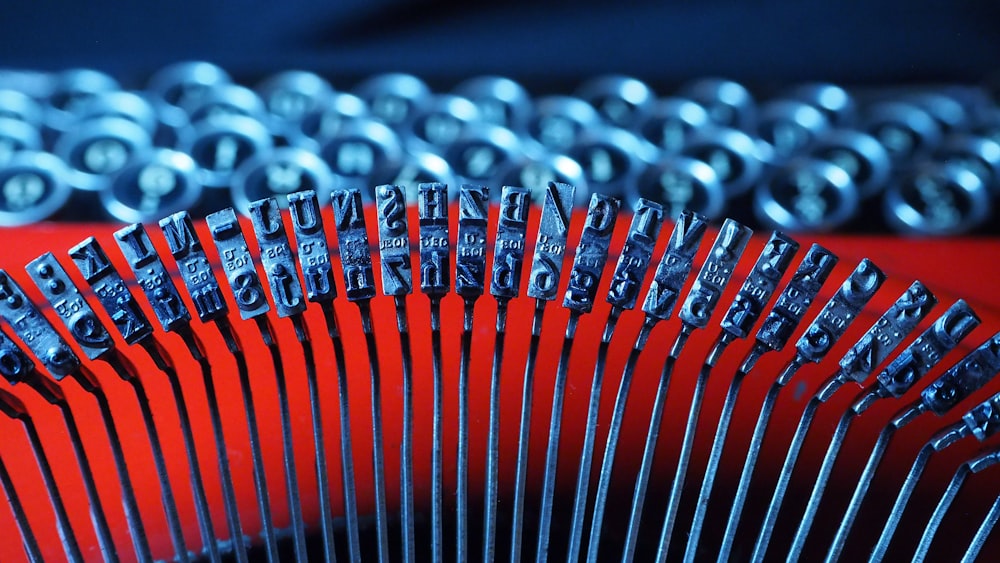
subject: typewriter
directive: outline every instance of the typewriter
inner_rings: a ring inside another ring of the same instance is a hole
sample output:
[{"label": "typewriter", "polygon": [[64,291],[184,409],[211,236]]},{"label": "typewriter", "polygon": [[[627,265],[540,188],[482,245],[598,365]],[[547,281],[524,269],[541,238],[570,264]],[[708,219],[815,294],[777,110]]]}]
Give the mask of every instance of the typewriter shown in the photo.
[{"label": "typewriter", "polygon": [[1000,105],[993,80],[997,8],[972,2],[947,8],[887,2],[866,6],[708,3],[469,6],[452,3],[295,3],[279,6],[125,6],[113,8],[12,6],[0,26],[8,55],[0,72],[0,369],[2,491],[0,561],[582,560],[990,560],[998,515],[998,331],[996,198],[1000,187]]}]

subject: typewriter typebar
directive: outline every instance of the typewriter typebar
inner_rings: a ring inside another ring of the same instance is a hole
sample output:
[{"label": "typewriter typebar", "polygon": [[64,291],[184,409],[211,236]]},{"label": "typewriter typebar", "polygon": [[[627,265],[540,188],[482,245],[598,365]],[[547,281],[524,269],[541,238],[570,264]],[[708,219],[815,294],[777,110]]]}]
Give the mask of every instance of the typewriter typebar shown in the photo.
[{"label": "typewriter typebar", "polygon": [[[0,255],[0,404],[7,425],[0,450],[2,561],[481,560],[811,560],[986,559],[996,544],[999,338],[994,291],[996,242],[970,237],[961,256],[946,239],[890,240],[808,232],[844,227],[875,208],[889,229],[933,235],[985,234],[1000,160],[989,140],[952,137],[953,130],[974,127],[911,101],[871,102],[800,87],[759,105],[739,83],[711,80],[691,83],[666,100],[629,77],[600,77],[568,96],[533,99],[501,78],[470,80],[445,97],[410,75],[381,75],[344,94],[313,73],[278,74],[250,91],[217,68],[177,66],[157,74],[144,95],[109,97],[119,86],[93,76],[78,87],[89,103],[62,105],[46,125],[23,103],[16,119],[57,138],[53,154],[30,134],[0,167],[0,220],[6,248]],[[42,218],[74,219],[73,205],[107,203],[108,215],[31,225]],[[184,114],[171,147],[161,139],[173,109]]]}]

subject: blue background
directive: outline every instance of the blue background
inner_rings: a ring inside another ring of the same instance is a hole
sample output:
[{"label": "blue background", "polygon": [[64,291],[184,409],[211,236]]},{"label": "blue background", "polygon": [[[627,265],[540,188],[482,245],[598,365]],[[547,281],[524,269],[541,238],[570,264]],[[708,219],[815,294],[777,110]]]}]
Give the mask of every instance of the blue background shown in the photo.
[{"label": "blue background", "polygon": [[471,74],[500,73],[524,81],[534,92],[566,89],[586,77],[607,71],[631,74],[663,87],[694,77],[717,75],[760,84],[822,79],[850,85],[948,81],[979,82],[990,79],[1000,57],[1000,2],[962,0],[929,2],[885,1],[688,1],[615,3],[597,0],[485,2],[370,0],[252,2],[194,1],[156,2],[17,1],[5,3],[0,20],[0,67],[52,69],[85,65],[109,72],[129,85],[140,85],[154,69],[176,60],[203,59],[221,64],[237,78],[252,79],[280,69],[301,68],[322,72],[339,88],[374,72],[407,71],[428,79],[432,85],[446,87]]}]

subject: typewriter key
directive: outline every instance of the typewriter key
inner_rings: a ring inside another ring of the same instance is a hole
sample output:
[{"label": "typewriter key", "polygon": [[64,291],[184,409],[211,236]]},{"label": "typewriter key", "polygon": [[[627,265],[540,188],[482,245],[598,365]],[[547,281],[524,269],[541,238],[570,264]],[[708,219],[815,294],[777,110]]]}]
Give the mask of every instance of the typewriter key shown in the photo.
[{"label": "typewriter key", "polygon": [[460,137],[445,150],[444,157],[451,165],[460,183],[472,183],[484,185],[497,185],[505,173],[523,157],[524,150],[518,137],[511,131],[502,127],[481,123],[466,129]]},{"label": "typewriter key", "polygon": [[280,147],[271,152],[258,154],[242,163],[233,174],[231,181],[231,192],[234,207],[243,215],[249,216],[249,206],[251,202],[273,197],[280,209],[287,209],[288,205],[287,194],[308,189],[316,192],[320,205],[325,205],[329,200],[329,194],[333,187],[333,175],[326,163],[314,153],[300,148],[290,147]]},{"label": "typewriter key", "polygon": [[889,155],[884,146],[871,135],[859,131],[844,129],[835,129],[822,134],[807,152],[808,156],[835,164],[847,172],[858,191],[862,199],[870,197],[883,190],[891,172],[891,163]]},{"label": "typewriter key", "polygon": [[[370,302],[376,294],[373,264],[362,205],[362,194],[356,189],[338,189],[331,194],[331,198],[338,238],[347,299],[359,307],[369,368],[370,383],[372,438],[372,464],[374,481],[376,521],[379,557],[386,561],[389,549],[387,511],[385,501],[384,452],[382,425],[381,370],[376,340],[374,336]],[[437,211],[446,213],[446,206],[438,206]]]},{"label": "typewriter key", "polygon": [[[520,418],[514,506],[514,523],[511,540],[512,552],[519,557],[522,548],[528,460],[528,444],[530,440],[533,383],[545,309],[548,302],[557,298],[575,199],[573,185],[550,183],[545,190],[545,196],[539,221],[535,250],[529,272],[527,296],[536,300],[528,355],[525,365]],[[506,275],[509,271],[518,273],[523,255],[515,255],[514,269],[495,261],[493,280],[490,290],[497,300],[497,341],[502,345],[506,332],[506,316],[507,304],[512,296],[516,296],[519,288],[515,275]],[[488,491],[485,513],[484,559],[493,559],[498,495],[493,485]],[[511,195],[511,199],[504,201],[501,216],[517,210],[524,197]],[[494,348],[492,380],[498,383],[503,353]],[[494,462],[487,469],[492,484],[497,484],[498,464]],[[487,448],[490,453],[498,451],[498,429],[491,433],[496,437]],[[507,223],[506,227],[498,227],[498,237],[512,234],[509,229],[515,225]],[[573,340],[566,338],[563,343],[570,347]],[[498,391],[500,386],[493,384],[492,388]],[[496,428],[495,417],[490,424]],[[495,401],[499,393],[492,393]]]},{"label": "typewriter key", "polygon": [[478,108],[473,102],[466,98],[452,95],[436,95],[429,99],[425,105],[415,111],[412,126],[412,145],[421,148],[432,149],[445,147],[456,141],[461,134],[470,124],[481,121],[481,116]]},{"label": "typewriter key", "polygon": [[719,126],[736,129],[749,130],[755,119],[755,103],[753,97],[743,85],[730,80],[714,78],[708,78],[695,81],[681,88],[678,94],[699,103],[707,110],[710,120]]},{"label": "typewriter key", "polygon": [[931,116],[943,132],[948,133],[966,129],[969,121],[968,113],[961,103],[953,97],[941,92],[926,91],[907,95],[902,98],[905,102],[911,103],[921,108]]},{"label": "typewriter key", "polygon": [[149,80],[147,84],[147,89],[170,105],[181,108],[196,104],[198,99],[204,95],[206,91],[219,85],[231,83],[231,78],[222,68],[211,63],[200,61],[190,61],[172,64],[157,71]]},{"label": "typewriter key", "polygon": [[72,191],[66,180],[68,174],[65,165],[61,159],[49,153],[32,151],[23,151],[15,154],[0,169],[0,226],[15,226],[28,224],[44,220],[63,207],[68,200]]},{"label": "typewriter key", "polygon": [[[747,338],[757,321],[762,315],[799,246],[797,242],[780,232],[773,232],[721,322],[721,329],[701,369],[695,384],[695,389],[690,404],[683,443],[677,463],[666,514],[661,531],[658,551],[665,554],[670,546],[692,451],[692,446],[708,381],[716,363],[730,343]],[[686,551],[685,561],[693,562],[693,548]],[[767,348],[758,348],[761,353]]]},{"label": "typewriter key", "polygon": [[450,200],[457,200],[458,194],[458,183],[455,179],[451,167],[445,159],[437,153],[420,151],[407,151],[403,161],[391,167],[376,171],[371,178],[370,185],[378,186],[390,184],[404,187],[407,204],[412,204],[417,202],[417,186],[422,183],[440,183],[449,186],[448,196]]},{"label": "typewriter key", "polygon": [[619,197],[634,191],[636,178],[645,168],[653,153],[653,149],[633,134],[623,129],[599,127],[589,130],[582,134],[567,152],[569,156],[578,162],[582,167],[591,193],[599,193]]},{"label": "typewriter key", "polygon": [[17,90],[36,99],[44,98],[51,91],[52,73],[36,70],[30,70],[5,68],[0,71],[0,88],[6,89],[9,88]]},{"label": "typewriter key", "polygon": [[1000,144],[1000,107],[993,107],[978,118],[975,124],[971,127],[971,131],[975,134],[992,140]]},{"label": "typewriter key", "polygon": [[[662,206],[641,198],[635,207],[624,245],[615,266],[609,291],[605,299],[612,307],[605,320],[594,369],[588,406],[583,445],[578,464],[567,561],[580,561],[586,515],[587,500],[598,432],[599,415],[604,378],[607,373],[607,356],[621,313],[634,309],[637,304],[642,284],[650,265],[663,218]],[[636,339],[636,345],[648,336],[645,323]]]},{"label": "typewriter key", "polygon": [[227,115],[239,115],[255,119],[263,123],[267,123],[268,115],[267,108],[256,92],[248,88],[233,84],[222,84],[208,89],[194,101],[187,104],[183,107],[187,112],[192,123],[196,124],[201,121]]},{"label": "typewriter key", "polygon": [[931,149],[940,141],[941,127],[928,112],[916,105],[903,102],[883,102],[870,106],[864,128],[880,142],[888,153],[892,162],[897,165]]},{"label": "typewriter key", "polygon": [[519,133],[525,130],[532,113],[532,101],[527,91],[518,83],[508,78],[495,76],[481,76],[464,81],[453,90],[454,93],[469,99],[478,107],[483,121],[505,127]]},{"label": "typewriter key", "polygon": [[917,165],[915,169],[887,187],[883,202],[884,212],[891,227],[900,232],[929,235],[955,235],[970,231],[981,225],[989,218],[991,211],[991,196],[982,179],[970,170],[955,164],[927,162]]},{"label": "typewriter key", "polygon": [[346,122],[353,119],[370,117],[370,113],[366,102],[352,94],[339,92],[333,94],[323,106],[304,115],[301,121],[297,123],[294,131],[289,133],[292,143],[309,148],[321,142],[336,136]]},{"label": "typewriter key", "polygon": [[588,543],[587,563],[597,562],[606,510],[608,505],[611,478],[629,397],[629,391],[639,356],[645,348],[650,334],[655,325],[671,316],[691,271],[693,261],[707,226],[704,218],[695,215],[689,211],[684,211],[676,220],[665,251],[659,262],[641,308],[645,314],[643,326],[633,345],[622,374],[615,401],[602,460]]},{"label": "typewriter key", "polygon": [[937,303],[937,299],[920,281],[913,283],[839,361],[840,368],[824,382],[806,404],[787,451],[780,475],[756,540],[752,556],[755,561],[763,560],[774,532],[774,525],[788,489],[788,484],[805,440],[819,407],[850,381],[860,385],[900,345]]},{"label": "typewriter key", "polygon": [[420,110],[428,101],[431,96],[431,90],[422,80],[413,75],[397,73],[375,75],[357,85],[352,91],[368,104],[372,114],[394,129],[403,130],[407,128]]},{"label": "typewriter key", "polygon": [[[308,379],[315,380],[313,352],[301,314],[305,311],[307,303],[303,289],[296,272],[291,246],[276,201],[272,198],[254,201],[249,204],[249,212],[260,251],[260,259],[277,316],[282,319],[290,319],[305,358]],[[286,360],[274,338],[274,328],[265,317],[260,317],[258,329],[271,357],[277,388],[282,436],[282,455],[285,472],[285,489],[293,543],[297,561],[306,561],[305,525],[302,514],[301,499],[292,431],[292,418],[286,374]],[[318,399],[312,391],[310,391],[310,403]],[[315,436],[322,447],[323,441],[321,436]],[[322,477],[324,492],[326,477],[325,473]]]},{"label": "typewriter key", "polygon": [[747,191],[760,177],[762,170],[762,163],[758,153],[758,148],[753,140],[743,132],[733,129],[706,127],[695,132],[680,153],[684,156],[693,158],[703,161],[713,168],[728,197],[738,195]]},{"label": "typewriter key", "polygon": [[[995,334],[944,373],[921,392],[921,397],[902,409],[880,433],[879,438],[872,450],[829,551],[827,559],[834,560],[841,554],[876,471],[897,431],[925,413],[932,412],[938,416],[943,416],[986,384],[1000,371],[1000,360],[996,353],[1000,340],[1000,334]],[[900,513],[918,481],[923,468],[933,453],[947,447],[962,438],[974,435],[981,440],[996,432],[997,394],[969,411],[958,421],[934,435],[921,450],[902,486],[872,556],[874,562],[884,560],[886,544],[899,522]]]},{"label": "typewriter key", "polygon": [[[418,186],[420,282],[420,289],[430,300],[433,406],[432,433],[432,480],[431,484],[432,558],[440,562],[443,549],[442,532],[444,516],[443,501],[443,390],[440,300],[451,291],[451,286],[447,187],[441,184],[422,184]],[[488,212],[486,187],[465,186],[461,187],[460,212],[460,227],[463,239],[457,246],[455,290],[462,298],[483,294],[485,275],[486,223]],[[412,554],[413,534],[408,529],[405,535],[409,560],[414,560]],[[412,396],[404,397],[404,419],[412,415]],[[409,395],[410,374],[404,374],[404,393]],[[398,331],[404,332],[406,323],[400,319],[397,323]],[[404,426],[412,433],[412,419],[404,420]],[[403,513],[408,525],[413,515]],[[401,308],[402,300],[397,298],[397,312]],[[406,447],[412,446],[407,437]]]},{"label": "typewriter key", "polygon": [[38,130],[30,123],[6,117],[0,117],[0,166],[7,162],[18,152],[26,150],[40,150],[42,146],[41,136]]},{"label": "typewriter key", "polygon": [[256,86],[256,91],[265,104],[271,119],[270,124],[279,130],[292,128],[311,112],[324,108],[335,92],[329,82],[317,74],[305,71],[293,70],[274,74]]},{"label": "typewriter key", "polygon": [[758,185],[754,193],[754,211],[761,221],[775,228],[793,231],[828,231],[840,226],[853,217],[858,207],[859,200],[857,190],[851,181],[850,175],[841,168],[831,163],[809,158],[801,158],[793,161],[767,181]]},{"label": "typewriter key", "polygon": [[[719,560],[728,560],[736,539],[736,535],[764,438],[780,393],[804,365],[821,362],[854,321],[859,318],[859,314],[883,284],[886,278],[882,271],[867,259],[863,259],[810,324],[796,344],[796,356],[787,362],[769,389],[756,421],[741,473],[740,481],[733,499],[719,555]],[[822,262],[813,262],[813,267],[819,268]]]},{"label": "typewriter key", "polygon": [[591,312],[597,296],[598,283],[608,257],[608,248],[619,211],[620,201],[604,194],[594,193],[591,198],[579,243],[577,247],[562,304],[570,313],[562,345],[562,349],[554,380],[554,385],[539,516],[536,556],[541,562],[547,560],[549,547],[558,460],[560,433],[571,351],[574,344],[576,331],[580,317]]},{"label": "typewriter key", "polygon": [[857,117],[857,106],[852,96],[843,88],[833,84],[812,83],[800,85],[794,88],[788,93],[788,98],[801,101],[813,106],[824,114],[831,125],[835,127],[848,127],[855,124]]},{"label": "typewriter key", "polygon": [[[688,536],[688,543],[685,553],[685,561],[691,561],[700,544],[700,538],[712,490],[743,379],[750,375],[763,356],[783,349],[803,318],[816,296],[838,261],[837,257],[821,246],[813,244],[757,330],[754,347],[747,353],[738,370],[733,374],[713,440],[712,452],[709,456],[696,506],[694,520]],[[720,559],[725,560],[726,556],[720,554]]]},{"label": "typewriter key", "polygon": [[1000,143],[990,139],[966,134],[959,133],[947,136],[940,146],[936,148],[932,154],[932,159],[962,167],[976,174],[995,196],[1000,190]]},{"label": "typewriter key", "polygon": [[652,107],[645,121],[639,128],[644,138],[665,152],[673,154],[681,151],[692,132],[710,123],[708,114],[702,106],[692,100],[681,98],[672,97],[658,100]]},{"label": "typewriter key", "polygon": [[187,113],[181,109],[152,96],[146,95],[147,101],[152,104],[156,121],[153,133],[153,142],[156,147],[176,148],[188,145],[195,134]]},{"label": "typewriter key", "polygon": [[[120,486],[122,503],[136,558],[140,562],[149,563],[153,561],[145,529],[140,517],[131,477],[127,469],[123,450],[108,402],[93,373],[81,364],[80,359],[62,336],[26,295],[18,284],[4,271],[0,271],[0,293],[6,306],[0,309],[0,314],[12,326],[19,337],[56,381],[72,379],[84,390],[93,395],[97,403],[111,449],[116,471]],[[53,385],[48,378],[33,378],[38,384],[32,385],[36,390],[44,389],[43,396],[59,407],[62,412],[78,460],[87,458],[82,454],[81,440],[74,411],[70,409],[60,388]],[[100,519],[104,525],[99,527],[102,551],[107,556],[109,547],[114,545],[106,535],[106,521],[101,513]],[[88,471],[84,481],[89,493],[94,493],[94,487]],[[99,328],[94,331],[86,330],[87,334],[105,332]],[[104,342],[110,343],[110,339],[104,338]],[[108,559],[118,560],[114,556]]]},{"label": "typewriter key", "polygon": [[96,118],[80,123],[71,130],[61,135],[55,145],[54,153],[62,158],[67,164],[69,171],[67,182],[74,188],[85,191],[99,191],[110,184],[112,176],[123,168],[135,157],[149,150],[152,145],[149,133],[133,121],[120,117],[109,116]]},{"label": "typewriter key", "polygon": [[192,138],[188,143],[182,146],[182,150],[190,155],[199,167],[199,181],[207,188],[228,188],[233,173],[239,165],[256,154],[269,152],[272,148],[273,144],[269,131],[259,121],[240,115],[223,115],[196,124]]},{"label": "typewriter key", "polygon": [[831,439],[811,493],[807,507],[798,527],[789,558],[795,559],[799,558],[817,513],[824,490],[828,482],[839,451],[853,419],[881,399],[888,398],[898,398],[906,394],[918,380],[925,376],[945,356],[979,325],[981,319],[960,299],[940,317],[877,375],[874,383],[867,385],[849,409],[844,412]]},{"label": "typewriter key", "polygon": [[108,75],[98,71],[89,69],[72,69],[57,74],[52,77],[52,89],[45,101],[44,118],[46,126],[57,134],[67,131],[73,127],[78,118],[78,113],[84,103],[97,94],[103,92],[118,90],[120,85]]},{"label": "typewriter key", "polygon": [[[228,284],[242,320],[254,319],[255,323],[263,323],[260,319],[271,309],[236,215],[232,208],[225,208],[206,217],[206,222],[222,262]],[[249,368],[244,349],[225,315],[216,319],[215,323],[236,361],[250,442],[254,484],[256,491],[268,491],[268,485],[260,439],[258,422],[253,394],[255,386],[251,384]],[[263,540],[268,560],[278,560],[277,540],[271,510],[270,497],[266,494],[257,494],[257,505],[261,520]],[[203,371],[206,383],[212,380]]]},{"label": "typewriter key", "polygon": [[725,192],[714,169],[702,161],[681,156],[672,156],[666,155],[648,167],[638,178],[635,191],[626,194],[626,199],[637,201],[642,198],[661,203],[667,216],[676,219],[686,209],[704,216],[711,220],[720,218],[726,206]]},{"label": "typewriter key", "polygon": [[585,174],[579,163],[567,156],[559,154],[547,153],[537,157],[532,156],[519,162],[506,173],[501,184],[507,186],[522,186],[531,190],[532,201],[538,205],[542,205],[546,196],[546,188],[550,182],[572,185],[576,188],[574,206],[583,208],[589,200],[590,195]]},{"label": "typewriter key", "polygon": [[[642,461],[637,476],[631,505],[627,536],[623,550],[623,559],[629,561],[634,560],[638,531],[641,523],[647,489],[651,475],[660,426],[675,362],[682,352],[689,337],[694,331],[706,328],[721,298],[750,239],[752,230],[728,218],[724,223],[678,314],[682,324],[664,364],[657,385],[657,390],[643,451]],[[669,542],[670,531],[665,528],[661,534],[659,553],[665,554],[664,542]],[[679,494],[679,480],[675,478],[671,496]],[[664,522],[669,523],[672,517],[669,512]],[[690,443],[685,439],[684,449],[690,448]],[[712,367],[709,359],[704,366]]]},{"label": "typewriter key", "polygon": [[772,100],[761,106],[757,123],[757,134],[773,148],[773,162],[782,163],[810,146],[815,139],[829,127],[826,117],[820,110],[804,102],[789,100]]},{"label": "typewriter key", "polygon": [[151,135],[155,134],[158,124],[157,113],[147,99],[136,93],[124,91],[108,91],[98,93],[81,103],[77,114],[80,121],[103,117],[120,117],[134,122],[145,130]]},{"label": "typewriter key", "polygon": [[42,118],[42,108],[36,101],[26,94],[20,91],[12,89],[0,89],[0,118],[17,120],[26,122],[35,127],[41,126]]},{"label": "typewriter key", "polygon": [[100,192],[101,201],[105,209],[115,218],[124,222],[149,222],[170,214],[191,208],[198,202],[203,188],[197,179],[198,167],[189,155],[169,149],[158,148],[139,156],[117,173],[108,187]]},{"label": "typewriter key", "polygon": [[564,152],[571,147],[582,133],[600,124],[600,115],[590,104],[578,98],[562,96],[549,96],[536,100],[534,113],[528,124],[528,132],[531,137],[547,149],[556,152]]},{"label": "typewriter key", "polygon": [[647,84],[635,78],[613,75],[607,75],[594,78],[585,82],[576,90],[575,95],[591,104],[608,124],[625,129],[634,129],[644,122],[656,99],[655,94]]},{"label": "typewriter key", "polygon": [[366,201],[374,201],[370,178],[390,170],[397,170],[404,160],[405,155],[398,136],[394,130],[374,119],[356,119],[344,123],[338,134],[324,143],[318,153],[329,167],[335,177],[336,185],[363,185],[367,188],[363,191]]},{"label": "typewriter key", "polygon": [[[497,300],[498,312],[496,317],[498,343],[502,345],[506,332],[506,309],[508,301],[518,296],[525,265],[524,254],[530,194],[526,188],[505,186],[501,192],[492,270],[490,277],[490,293]],[[459,435],[457,483],[458,502],[456,523],[457,533],[456,552],[458,560],[467,560],[468,527],[468,476],[469,432],[468,384],[474,325],[474,301],[467,298],[463,324],[459,387]],[[497,531],[497,505],[499,494],[500,372],[493,368],[490,383],[489,426],[486,453],[486,483],[483,533],[484,557],[494,554]],[[524,480],[527,464],[526,442],[520,442],[517,468],[511,545],[512,559],[516,559],[520,553],[523,516]],[[539,332],[544,299],[536,302],[535,322],[525,374],[524,394],[522,400],[520,439],[527,436],[531,424],[524,421],[530,414],[533,365],[539,339],[535,336]],[[572,188],[565,186],[561,189],[550,183],[545,191],[563,191],[566,205],[572,205]],[[550,215],[540,219],[540,226],[548,224],[553,227]],[[545,206],[551,214],[553,207]],[[494,360],[494,366],[499,367],[498,360]],[[539,253],[548,253],[540,248]]]}]

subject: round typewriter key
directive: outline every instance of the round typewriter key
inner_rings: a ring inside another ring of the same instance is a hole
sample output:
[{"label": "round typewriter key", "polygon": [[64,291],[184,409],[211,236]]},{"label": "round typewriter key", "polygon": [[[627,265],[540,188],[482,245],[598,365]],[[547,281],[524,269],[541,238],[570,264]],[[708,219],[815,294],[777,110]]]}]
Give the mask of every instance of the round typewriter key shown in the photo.
[{"label": "round typewriter key", "polygon": [[188,107],[197,103],[197,100],[209,90],[218,86],[231,83],[231,78],[225,71],[218,66],[211,63],[199,61],[191,61],[173,64],[165,67],[156,72],[148,81],[147,89],[159,97],[168,104],[177,107]]},{"label": "round typewriter key", "polygon": [[416,150],[408,152],[402,162],[395,166],[376,171],[364,192],[369,199],[374,200],[374,187],[384,185],[399,185],[404,187],[408,203],[415,203],[417,199],[417,186],[422,183],[442,183],[449,187],[449,200],[454,200],[458,193],[459,185],[454,176],[453,170],[445,159],[437,153]]},{"label": "round typewriter key", "polygon": [[463,97],[451,95],[435,95],[425,105],[416,111],[412,126],[412,132],[418,143],[423,144],[430,148],[443,148],[456,141],[463,131],[471,124],[481,121],[481,117],[478,107],[470,100]]},{"label": "round typewriter key", "polygon": [[297,124],[297,128],[291,136],[293,144],[317,151],[319,144],[337,135],[344,124],[351,120],[371,117],[367,104],[360,98],[352,94],[338,92],[333,94],[326,104],[322,107],[306,114],[301,121]]},{"label": "round typewriter key", "polygon": [[547,149],[556,152],[565,152],[574,144],[582,132],[599,125],[601,121],[599,114],[590,104],[578,98],[559,96],[551,96],[542,98],[536,101],[534,114],[529,123],[528,129],[529,135]]},{"label": "round typewriter key", "polygon": [[222,84],[215,87],[208,89],[191,104],[186,104],[184,108],[187,112],[192,123],[227,115],[238,115],[252,118],[264,123],[268,116],[266,107],[256,92],[248,88],[233,84]]},{"label": "round typewriter key", "polygon": [[805,149],[829,126],[824,113],[807,103],[791,100],[774,100],[766,103],[761,106],[757,123],[757,132],[760,138],[769,144],[773,150],[773,162],[783,162]]},{"label": "round typewriter key", "polygon": [[369,185],[371,178],[384,171],[397,169],[404,160],[404,152],[396,133],[383,123],[372,119],[357,119],[344,124],[337,136],[330,139],[322,146],[319,153],[334,175],[337,185]]},{"label": "round typewriter key", "polygon": [[578,88],[575,95],[591,104],[608,124],[625,129],[634,129],[644,122],[656,99],[654,93],[647,84],[637,79],[624,76],[609,75],[597,77],[587,81]]},{"label": "round typewriter key", "polygon": [[184,151],[191,155],[199,168],[199,182],[207,188],[228,188],[233,172],[241,163],[255,155],[267,152],[274,147],[269,131],[258,121],[244,116],[234,115],[223,115],[197,124],[189,144],[183,146]]},{"label": "round typewriter key", "polygon": [[294,147],[280,147],[269,153],[259,154],[241,164],[234,174],[232,180],[232,196],[234,207],[244,215],[249,217],[249,204],[253,201],[274,197],[281,209],[287,209],[287,197],[289,193],[306,190],[314,191],[322,204],[327,203],[333,187],[333,175],[326,163],[313,152]]},{"label": "round typewriter key", "polygon": [[62,208],[69,199],[72,191],[65,181],[66,167],[61,159],[49,153],[32,151],[23,151],[14,155],[0,170],[0,226],[19,226],[44,220]]},{"label": "round typewriter key", "polygon": [[902,163],[934,147],[940,141],[941,131],[939,125],[927,112],[916,105],[902,102],[881,102],[869,108],[866,130],[876,138],[885,148],[893,163]]},{"label": "round typewriter key", "polygon": [[901,232],[928,235],[956,235],[970,231],[981,225],[989,218],[991,210],[991,197],[981,179],[974,173],[960,166],[943,163],[923,162],[886,189],[883,199],[885,213],[891,226]]},{"label": "round typewriter key", "polygon": [[633,205],[640,197],[662,204],[668,215],[676,219],[685,209],[701,214],[710,219],[720,218],[725,209],[726,199],[725,192],[714,169],[703,161],[681,156],[671,155],[664,157],[646,169],[640,176],[636,184],[636,192],[628,195],[628,201]]},{"label": "round typewriter key", "polygon": [[639,127],[644,138],[665,152],[672,154],[680,152],[692,132],[709,124],[708,114],[702,106],[691,100],[680,98],[665,98],[656,101],[644,123]]},{"label": "round typewriter key", "polygon": [[423,81],[413,75],[397,73],[376,75],[362,82],[353,89],[353,93],[366,101],[372,114],[393,128],[400,130],[407,128],[417,113],[431,97],[431,90]]},{"label": "round typewriter key", "polygon": [[170,105],[156,97],[151,97],[147,100],[153,106],[156,120],[155,129],[153,133],[153,144],[158,147],[171,148],[176,148],[189,145],[194,134],[194,130],[185,111],[175,106]]},{"label": "round typewriter key", "polygon": [[124,222],[149,222],[173,213],[191,208],[198,202],[203,188],[197,179],[197,165],[189,155],[169,149],[158,148],[135,159],[117,174],[109,186],[99,193],[103,205],[113,217]]},{"label": "round typewriter key", "polygon": [[705,108],[711,121],[719,126],[736,129],[748,130],[754,122],[755,104],[753,97],[743,85],[730,80],[713,78],[699,80],[682,87],[678,94],[697,102]]},{"label": "round typewriter key", "polygon": [[149,150],[152,145],[149,133],[136,123],[128,119],[113,116],[92,119],[82,122],[57,140],[54,152],[66,162],[69,169],[67,181],[74,188],[87,191],[96,191],[105,188],[110,182],[111,177],[123,168],[134,157]]},{"label": "round typewriter key", "polygon": [[633,134],[623,129],[604,127],[587,130],[568,151],[567,155],[574,159],[582,166],[590,192],[610,195],[621,198],[633,190],[635,179],[648,164],[639,156],[649,151],[642,146],[642,142]]},{"label": "round typewriter key", "polygon": [[901,99],[905,102],[912,103],[927,112],[935,121],[944,133],[965,129],[969,121],[968,113],[961,103],[953,97],[943,93],[927,91],[908,94]]},{"label": "round typewriter key", "polygon": [[891,164],[889,155],[881,143],[871,136],[859,131],[844,129],[835,129],[822,134],[808,151],[809,156],[835,164],[845,170],[851,177],[853,183],[863,199],[874,195],[883,189],[891,174]]},{"label": "round typewriter key", "polygon": [[315,73],[297,70],[283,72],[270,76],[257,86],[256,90],[265,103],[273,126],[283,128],[298,123],[308,114],[326,106],[334,91],[330,83]]},{"label": "round typewriter key", "polygon": [[793,231],[829,231],[843,224],[854,216],[859,202],[858,194],[847,172],[838,166],[824,161],[807,158],[800,158],[792,161],[769,180],[758,185],[754,194],[754,209],[759,219],[775,228]]},{"label": "round typewriter key", "polygon": [[459,182],[472,183],[484,185],[496,185],[506,172],[523,157],[524,151],[516,135],[507,128],[481,123],[467,128],[459,138],[446,149],[444,155],[454,171]]},{"label": "round typewriter key", "polygon": [[[580,164],[571,158],[560,154],[547,153],[538,157],[527,158],[513,166],[504,176],[501,185],[526,187],[531,190],[533,200],[540,205],[544,202],[546,188],[550,182],[568,184],[576,187],[574,203],[577,207],[585,207],[590,199],[590,192],[584,171]],[[499,200],[499,193],[491,199]]]},{"label": "round typewriter key", "polygon": [[11,89],[0,89],[0,118],[17,120],[25,122],[37,128],[42,125],[42,108],[37,102],[25,93]]},{"label": "round typewriter key", "polygon": [[482,120],[486,122],[506,127],[516,132],[524,131],[532,113],[532,102],[529,94],[520,84],[508,78],[495,76],[481,76],[464,81],[454,89],[454,93],[466,97],[476,104],[479,109]]},{"label": "round typewriter key", "polygon": [[975,134],[992,140],[1000,144],[1000,107],[993,107],[986,111],[975,120],[975,124],[971,127],[971,131]]},{"label": "round typewriter key", "polygon": [[54,75],[48,72],[33,70],[17,70],[6,68],[0,70],[0,90],[14,90],[30,97],[35,100],[42,100],[49,96],[53,88]]},{"label": "round typewriter key", "polygon": [[681,152],[682,155],[700,160],[710,165],[715,171],[726,192],[728,198],[746,192],[760,177],[762,170],[762,163],[758,153],[758,148],[753,140],[743,132],[733,129],[706,127],[693,133],[689,141]]},{"label": "round typewriter key", "polygon": [[151,135],[155,133],[158,123],[157,115],[152,105],[140,95],[132,92],[122,91],[109,91],[96,94],[82,104],[78,112],[79,121],[102,117],[119,117],[127,119],[136,123]]},{"label": "round typewriter key", "polygon": [[18,152],[26,150],[40,150],[42,144],[40,132],[29,123],[22,121],[4,117],[0,117],[0,166],[7,162]]},{"label": "round typewriter key", "polygon": [[945,138],[932,154],[934,160],[958,166],[975,173],[992,193],[997,194],[1000,190],[1000,144],[990,139],[967,134],[955,133]]},{"label": "round typewriter key", "polygon": [[97,94],[103,92],[118,90],[119,86],[115,80],[106,74],[92,69],[72,69],[57,74],[52,77],[52,89],[46,101],[47,105],[44,118],[47,126],[57,132],[64,132],[71,128],[77,121],[79,117],[78,113],[84,104]]},{"label": "round typewriter key", "polygon": [[834,127],[848,127],[855,124],[857,117],[857,105],[851,95],[843,88],[834,84],[812,83],[797,86],[789,92],[788,97],[811,105],[821,111],[826,116],[828,123]]}]

